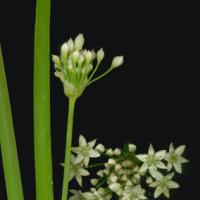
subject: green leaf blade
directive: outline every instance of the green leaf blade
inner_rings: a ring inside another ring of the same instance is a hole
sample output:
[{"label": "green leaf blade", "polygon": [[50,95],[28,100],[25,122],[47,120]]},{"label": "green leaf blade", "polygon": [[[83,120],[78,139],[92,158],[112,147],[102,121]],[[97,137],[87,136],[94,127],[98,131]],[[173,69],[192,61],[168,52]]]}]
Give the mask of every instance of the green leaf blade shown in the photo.
[{"label": "green leaf blade", "polygon": [[50,120],[50,0],[37,0],[36,13],[35,30],[34,53],[34,143],[35,163],[36,185],[36,200],[43,200],[47,199],[49,200],[53,200],[53,189],[52,166],[51,141]]},{"label": "green leaf blade", "polygon": [[15,138],[14,131],[12,116],[8,90],[4,66],[2,51],[0,45],[0,145],[3,163],[4,173],[6,185],[7,196],[8,200],[22,200],[24,199],[23,194],[22,184],[18,158],[16,142]]}]

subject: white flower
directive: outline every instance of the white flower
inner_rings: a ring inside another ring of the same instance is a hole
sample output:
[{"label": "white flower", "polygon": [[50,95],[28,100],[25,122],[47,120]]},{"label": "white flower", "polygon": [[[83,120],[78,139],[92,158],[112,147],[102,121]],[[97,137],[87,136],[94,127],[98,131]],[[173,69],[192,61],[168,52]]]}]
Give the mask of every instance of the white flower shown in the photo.
[{"label": "white flower", "polygon": [[153,146],[152,147],[151,143],[148,152],[148,154],[141,154],[136,156],[139,160],[143,162],[143,164],[140,169],[140,173],[143,174],[145,174],[148,169],[152,177],[156,178],[157,172],[157,168],[164,169],[166,169],[167,168],[163,162],[160,161],[165,157],[166,152],[165,150],[161,150],[155,153]]},{"label": "white flower", "polygon": [[125,190],[122,195],[122,200],[144,200],[148,198],[144,195],[145,191],[145,190],[142,189],[140,185],[136,185],[138,186],[130,186],[132,187],[128,186],[125,189]]},{"label": "white flower", "polygon": [[88,176],[89,174],[89,172],[85,169],[83,167],[83,163],[75,163],[75,159],[76,160],[73,154],[71,154],[70,165],[70,181],[75,177],[77,182],[78,182],[79,185],[82,186],[82,176]]},{"label": "white flower", "polygon": [[79,163],[79,162],[83,161],[86,167],[87,167],[89,163],[89,159],[91,158],[95,158],[100,156],[99,152],[97,150],[93,149],[95,145],[96,141],[97,140],[93,140],[87,143],[85,138],[83,137],[85,136],[80,135],[79,138],[79,147],[72,147],[72,151],[76,153],[77,153],[77,157],[76,158],[75,163]]},{"label": "white flower", "polygon": [[69,200],[86,200],[86,199],[83,194],[79,189],[79,191],[75,190],[72,190],[71,188],[70,192],[74,195],[70,197]]},{"label": "white flower", "polygon": [[154,194],[154,198],[158,198],[162,193],[168,198],[170,197],[169,189],[175,189],[180,187],[179,184],[171,180],[173,178],[174,174],[175,173],[171,173],[166,176],[164,176],[160,173],[159,172],[156,178],[156,181],[152,182],[149,186],[155,188],[156,188]]},{"label": "white flower", "polygon": [[186,163],[189,161],[183,157],[182,156],[182,155],[184,151],[186,146],[184,145],[182,145],[178,147],[175,149],[174,150],[174,146],[172,142],[169,147],[169,152],[166,154],[165,159],[168,161],[167,168],[169,172],[173,166],[178,173],[182,173],[182,163]]}]

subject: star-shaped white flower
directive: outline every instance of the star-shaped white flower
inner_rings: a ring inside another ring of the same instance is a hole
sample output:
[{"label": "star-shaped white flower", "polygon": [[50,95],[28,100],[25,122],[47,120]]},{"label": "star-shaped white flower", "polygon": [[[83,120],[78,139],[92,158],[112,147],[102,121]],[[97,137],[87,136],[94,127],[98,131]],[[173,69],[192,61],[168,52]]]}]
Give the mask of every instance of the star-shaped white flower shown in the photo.
[{"label": "star-shaped white flower", "polygon": [[182,156],[183,153],[186,147],[185,145],[182,145],[178,147],[175,149],[174,150],[174,146],[172,142],[169,147],[169,152],[166,154],[165,159],[166,160],[168,161],[167,168],[169,172],[174,166],[174,168],[178,173],[182,173],[182,163],[186,163],[189,161],[183,157]]},{"label": "star-shaped white flower", "polygon": [[[83,167],[83,162],[79,163],[76,164],[75,161],[76,160],[73,154],[71,154],[70,161],[70,181],[74,178],[75,178],[79,185],[82,187],[82,176],[88,176],[89,174],[89,172],[85,169]],[[61,165],[64,166],[63,162]]]},{"label": "star-shaped white flower", "polygon": [[86,200],[83,194],[79,189],[79,191],[75,190],[70,189],[72,190],[69,191],[73,194],[69,199],[70,200]]},{"label": "star-shaped white flower", "polygon": [[74,190],[70,190],[70,192],[74,195],[70,197],[69,200],[99,200],[97,199],[96,199],[95,195],[91,192],[84,192],[84,193],[79,190],[80,191]]},{"label": "star-shaped white flower", "polygon": [[180,187],[179,184],[171,180],[173,178],[174,174],[175,173],[171,173],[166,176],[164,176],[160,173],[158,172],[156,179],[157,180],[153,182],[148,186],[155,188],[156,188],[154,194],[154,198],[157,198],[163,193],[168,199],[170,196],[169,190],[171,189],[175,189]]},{"label": "star-shaped white flower", "polygon": [[164,169],[166,169],[167,168],[163,162],[161,161],[165,156],[166,152],[165,150],[161,150],[157,152],[155,152],[153,147],[150,143],[149,151],[148,149],[148,154],[143,154],[137,155],[137,157],[141,162],[142,160],[143,164],[140,169],[140,173],[143,174],[145,174],[148,169],[152,177],[156,178],[157,172],[157,168]]},{"label": "star-shaped white flower", "polygon": [[122,196],[122,200],[144,200],[148,198],[144,195],[145,191],[146,190],[142,189],[140,185],[136,185],[138,186],[127,187],[123,193]]},{"label": "star-shaped white flower", "polygon": [[86,167],[87,167],[89,163],[89,159],[92,158],[100,157],[100,153],[96,150],[94,148],[96,141],[96,139],[91,141],[87,143],[85,138],[83,137],[85,136],[80,135],[79,138],[79,147],[72,147],[72,151],[78,154],[77,155],[77,156],[75,160],[75,164],[80,163],[82,161],[83,161]]}]

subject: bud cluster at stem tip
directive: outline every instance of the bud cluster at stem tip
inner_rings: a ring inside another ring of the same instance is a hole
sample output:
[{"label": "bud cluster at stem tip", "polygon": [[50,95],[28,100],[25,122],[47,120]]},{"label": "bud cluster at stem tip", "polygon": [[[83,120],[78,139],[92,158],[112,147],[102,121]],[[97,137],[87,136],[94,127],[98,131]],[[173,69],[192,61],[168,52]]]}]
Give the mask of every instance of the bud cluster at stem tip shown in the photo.
[{"label": "bud cluster at stem tip", "polygon": [[96,52],[83,49],[84,41],[83,34],[79,34],[74,40],[70,39],[61,46],[60,56],[52,55],[52,59],[54,63],[55,69],[55,76],[59,78],[62,81],[65,95],[69,97],[74,97],[76,98],[80,96],[84,90],[89,84],[98,80],[107,74],[113,69],[123,64],[123,56],[118,56],[114,57],[108,70],[99,76],[93,79],[93,77],[104,57],[104,52],[102,48]]}]

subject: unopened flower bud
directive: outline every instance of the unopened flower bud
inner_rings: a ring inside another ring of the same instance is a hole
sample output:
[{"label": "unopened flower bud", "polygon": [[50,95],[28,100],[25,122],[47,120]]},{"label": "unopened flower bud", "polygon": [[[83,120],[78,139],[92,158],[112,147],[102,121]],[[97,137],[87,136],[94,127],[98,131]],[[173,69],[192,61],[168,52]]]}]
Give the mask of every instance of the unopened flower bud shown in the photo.
[{"label": "unopened flower bud", "polygon": [[113,151],[110,147],[106,152],[106,155],[111,156],[113,156]]},{"label": "unopened flower bud", "polygon": [[103,144],[98,144],[95,149],[101,153],[103,153],[105,150],[105,148]]},{"label": "unopened flower bud", "polygon": [[119,190],[121,187],[122,186],[118,183],[114,183],[110,185],[109,184],[109,188],[114,192],[120,191]]},{"label": "unopened flower bud", "polygon": [[78,51],[74,51],[72,55],[73,62],[76,63],[78,61],[80,54]]},{"label": "unopened flower bud", "polygon": [[98,49],[97,56],[97,60],[99,64],[103,59],[104,57],[104,52],[102,48],[99,50]]},{"label": "unopened flower bud", "polygon": [[103,170],[99,170],[97,173],[97,174],[99,177],[103,177]]},{"label": "unopened flower bud", "polygon": [[84,43],[84,39],[83,34],[79,34],[75,39],[75,50],[76,48],[79,52],[82,48]]},{"label": "unopened flower bud", "polygon": [[135,152],[137,147],[135,146],[137,145],[131,144],[128,145],[129,152]]},{"label": "unopened flower bud", "polygon": [[122,181],[127,181],[128,179],[127,175],[125,173],[121,178]]},{"label": "unopened flower bud", "polygon": [[125,167],[131,167],[133,163],[131,163],[133,162],[129,160],[125,160],[122,162],[122,166]]},{"label": "unopened flower bud", "polygon": [[146,182],[147,184],[151,184],[153,181],[152,177],[148,177],[146,180]]},{"label": "unopened flower bud", "polygon": [[112,174],[113,175],[110,175],[109,179],[111,182],[112,183],[116,183],[118,179],[118,177],[117,176]]},{"label": "unopened flower bud", "polygon": [[65,42],[61,47],[61,56],[65,58],[66,57],[67,57],[69,51],[69,47],[67,43]]},{"label": "unopened flower bud", "polygon": [[74,43],[72,39],[70,38],[67,43],[69,50],[72,51],[74,50]]},{"label": "unopened flower bud", "polygon": [[115,156],[117,156],[121,155],[121,149],[117,148],[115,148],[113,153],[114,153]]},{"label": "unopened flower bud", "polygon": [[117,56],[113,58],[111,66],[112,69],[117,67],[123,64],[123,60],[124,62],[123,56]]},{"label": "unopened flower bud", "polygon": [[115,171],[117,171],[121,169],[123,167],[119,164],[116,164],[115,167]]},{"label": "unopened flower bud", "polygon": [[93,186],[94,186],[98,183],[98,179],[94,179],[96,178],[90,180],[90,181]]},{"label": "unopened flower bud", "polygon": [[84,58],[81,54],[78,61],[78,66],[81,67],[84,61]]},{"label": "unopened flower bud", "polygon": [[108,175],[110,172],[110,170],[108,168],[103,170],[104,174]]},{"label": "unopened flower bud", "polygon": [[86,54],[86,63],[88,64],[92,61],[92,57],[93,57],[91,52],[89,50]]},{"label": "unopened flower bud", "polygon": [[108,160],[108,164],[111,165],[115,165],[116,163],[116,161],[115,160],[111,158],[111,159]]}]

